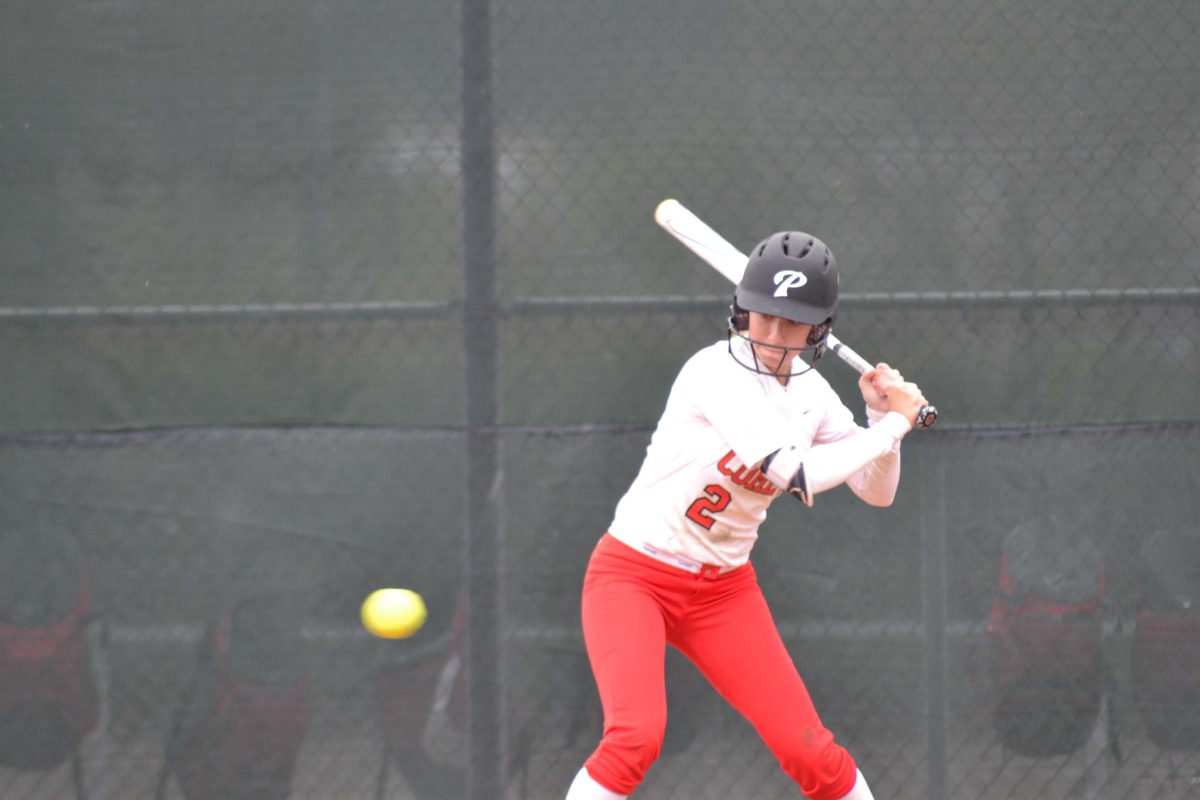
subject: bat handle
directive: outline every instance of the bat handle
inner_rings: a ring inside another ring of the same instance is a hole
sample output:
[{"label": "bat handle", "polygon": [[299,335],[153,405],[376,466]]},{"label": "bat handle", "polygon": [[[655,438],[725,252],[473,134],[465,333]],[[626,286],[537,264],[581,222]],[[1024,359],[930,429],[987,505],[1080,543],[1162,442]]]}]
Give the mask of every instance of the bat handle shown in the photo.
[{"label": "bat handle", "polygon": [[[859,374],[872,370],[874,366],[852,349],[836,338],[833,334],[829,332],[827,339],[829,348],[837,355],[853,367]],[[927,404],[921,407],[917,415],[914,427],[923,429],[932,427],[937,422],[938,412],[935,406]]]},{"label": "bat handle", "polygon": [[936,423],[938,416],[938,412],[935,406],[931,405],[924,405],[918,412],[916,419],[916,427],[924,429],[932,427]]}]

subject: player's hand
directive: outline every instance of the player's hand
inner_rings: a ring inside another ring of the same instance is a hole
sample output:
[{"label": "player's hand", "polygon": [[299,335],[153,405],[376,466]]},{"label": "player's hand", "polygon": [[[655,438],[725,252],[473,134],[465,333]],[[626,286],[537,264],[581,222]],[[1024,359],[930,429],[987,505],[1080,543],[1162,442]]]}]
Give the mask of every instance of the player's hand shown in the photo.
[{"label": "player's hand", "polygon": [[881,362],[873,369],[869,370],[861,375],[858,382],[864,401],[869,408],[880,413],[886,413],[889,409],[887,398],[889,388],[903,382],[903,377],[899,372],[885,363]]},{"label": "player's hand", "polygon": [[907,381],[903,381],[888,388],[886,397],[887,401],[888,411],[894,411],[904,416],[910,424],[910,428],[915,426],[917,417],[922,408],[928,405],[928,401],[915,383]]}]

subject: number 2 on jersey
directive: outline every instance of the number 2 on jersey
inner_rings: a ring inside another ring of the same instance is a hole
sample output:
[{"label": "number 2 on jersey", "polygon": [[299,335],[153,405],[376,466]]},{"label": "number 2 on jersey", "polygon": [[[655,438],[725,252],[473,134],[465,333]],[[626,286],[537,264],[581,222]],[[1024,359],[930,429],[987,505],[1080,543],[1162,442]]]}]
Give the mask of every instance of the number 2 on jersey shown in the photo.
[{"label": "number 2 on jersey", "polygon": [[710,515],[719,512],[725,509],[731,501],[731,495],[729,491],[719,484],[711,484],[705,487],[706,496],[699,497],[689,506],[686,516],[694,522],[706,529],[711,529],[716,520]]}]

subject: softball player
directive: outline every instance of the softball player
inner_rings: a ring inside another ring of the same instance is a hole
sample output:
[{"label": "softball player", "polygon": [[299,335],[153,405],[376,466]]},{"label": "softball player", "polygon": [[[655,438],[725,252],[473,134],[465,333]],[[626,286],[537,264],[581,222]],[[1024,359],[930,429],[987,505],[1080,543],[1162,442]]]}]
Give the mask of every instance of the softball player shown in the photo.
[{"label": "softball player", "polygon": [[572,783],[566,800],[617,800],[632,794],[659,753],[666,725],[665,647],[668,642],[688,656],[725,699],[752,723],[783,769],[811,800],[874,800],[852,757],[823,725],[774,624],[748,558],[770,503],[785,492],[811,506],[815,495],[844,483],[869,505],[890,506],[897,488],[900,468],[899,444],[925,401],[919,388],[882,362],[858,380],[870,427],[861,428],[824,378],[811,367],[821,355],[837,309],[838,273],[833,255],[822,242],[802,232],[780,232],[756,246],[735,292],[728,339],[704,348],[688,360],[677,377],[638,476],[616,507],[614,519],[590,557],[582,593],[582,631],[604,711],[603,738]]}]

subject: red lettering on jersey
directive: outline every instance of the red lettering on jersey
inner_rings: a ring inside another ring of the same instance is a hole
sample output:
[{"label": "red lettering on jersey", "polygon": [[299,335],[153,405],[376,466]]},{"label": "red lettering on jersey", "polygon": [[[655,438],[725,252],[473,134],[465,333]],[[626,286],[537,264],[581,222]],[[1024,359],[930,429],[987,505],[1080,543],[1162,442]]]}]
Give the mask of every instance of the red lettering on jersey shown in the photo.
[{"label": "red lettering on jersey", "polygon": [[720,473],[730,477],[734,484],[755,492],[769,496],[777,494],[780,490],[770,482],[762,472],[756,468],[748,471],[745,465],[739,466],[735,469],[731,468],[730,462],[736,458],[734,451],[730,450],[720,461],[717,466]]},{"label": "red lettering on jersey", "polygon": [[759,493],[767,495],[773,494],[775,488],[761,471],[756,470],[753,479],[747,483],[746,488]]},{"label": "red lettering on jersey", "polygon": [[744,482],[739,480],[745,468],[744,465],[737,468],[736,472],[730,469],[729,464],[731,460],[735,458],[734,450],[730,450],[721,460],[718,464],[718,470],[723,474],[731,477],[734,483],[740,485]]}]

